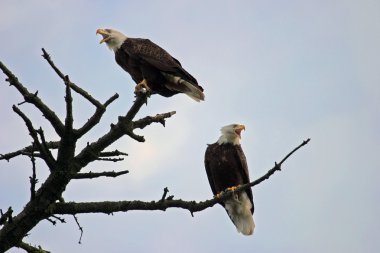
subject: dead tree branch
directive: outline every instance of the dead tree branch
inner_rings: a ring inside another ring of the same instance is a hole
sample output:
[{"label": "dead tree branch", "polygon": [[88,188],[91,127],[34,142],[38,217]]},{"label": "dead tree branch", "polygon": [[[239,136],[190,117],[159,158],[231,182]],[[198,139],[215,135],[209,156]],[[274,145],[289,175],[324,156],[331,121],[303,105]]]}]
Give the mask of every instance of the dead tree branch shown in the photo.
[{"label": "dead tree branch", "polygon": [[19,248],[20,248],[24,250],[28,253],[50,253],[50,251],[47,251],[41,248],[41,246],[38,246],[38,248],[30,245],[30,244],[24,242],[20,242],[17,246]]},{"label": "dead tree branch", "polygon": [[76,137],[79,138],[81,137],[89,131],[96,125],[99,123],[101,118],[105,112],[107,107],[120,96],[117,94],[115,94],[107,100],[104,104],[100,104],[100,105],[96,107],[96,111],[95,112],[83,126],[77,130],[75,132]]},{"label": "dead tree branch", "polygon": [[[29,146],[28,146],[16,151],[10,153],[4,154],[0,154],[0,160],[5,160],[9,161],[9,160],[18,156],[23,155],[29,156],[33,153],[32,152],[38,151],[33,142],[33,144]],[[59,141],[51,141],[49,142],[45,142],[45,148],[48,149],[58,149],[59,145]],[[39,154],[34,153],[35,157],[40,157]]]},{"label": "dead tree branch", "polygon": [[76,92],[82,96],[86,99],[96,107],[100,107],[102,106],[100,102],[92,97],[90,94],[78,86],[73,83],[69,80],[66,79],[66,75],[61,72],[51,59],[50,55],[48,54],[44,48],[42,48],[43,53],[43,57],[49,64],[57,74],[62,80],[66,84],[72,89]]},{"label": "dead tree branch", "polygon": [[106,157],[121,156],[128,156],[128,154],[117,150],[113,151],[107,152],[101,152],[99,156],[100,157]]},{"label": "dead tree branch", "polygon": [[11,207],[9,207],[7,211],[4,214],[0,208],[0,225],[2,225],[6,223],[8,220],[8,222],[12,222],[12,215],[13,211]]},{"label": "dead tree branch", "polygon": [[164,201],[165,200],[167,195],[169,191],[168,187],[165,187],[164,190],[164,192],[161,198],[161,201]]},{"label": "dead tree branch", "polygon": [[32,104],[41,111],[43,115],[51,124],[59,136],[62,136],[64,128],[63,124],[54,111],[52,111],[49,107],[45,105],[42,101],[37,95],[37,93],[34,94],[29,92],[27,88],[25,88],[14,74],[0,61],[0,68],[3,72],[8,78],[6,79],[10,84],[10,85],[15,87],[20,93],[24,97],[25,101]]},{"label": "dead tree branch", "polygon": [[35,196],[35,191],[36,185],[38,182],[38,180],[36,174],[36,166],[34,153],[32,151],[31,155],[31,159],[30,157],[32,164],[32,175],[33,176],[29,177],[31,186],[30,188],[31,196],[31,200],[33,200]]},{"label": "dead tree branch", "polygon": [[286,155],[279,163],[275,162],[275,166],[271,169],[264,175],[256,180],[250,183],[243,185],[239,186],[235,191],[235,192],[239,192],[244,190],[250,187],[252,187],[259,184],[263,181],[266,180],[277,171],[281,171],[281,167],[284,162],[293,154],[302,147],[309,143],[310,139],[309,137],[307,140],[305,140],[299,145]]},{"label": "dead tree branch", "polygon": [[128,156],[128,154],[121,152],[117,150],[110,152],[100,152],[99,156],[98,156],[97,160],[100,161],[117,162],[122,161],[125,159],[122,157],[113,157],[116,156]]},{"label": "dead tree branch", "polygon": [[[23,119],[33,139],[33,144],[37,148],[31,147],[27,147],[21,150],[1,156],[0,160],[8,160],[19,155],[30,154],[37,151],[34,155],[43,159],[50,169],[50,173],[46,179],[35,193],[33,198],[25,206],[23,210],[14,217],[10,216],[7,220],[13,222],[4,222],[3,226],[0,230],[0,252],[3,252],[15,246],[26,236],[28,232],[42,220],[49,218],[51,214],[47,215],[50,206],[62,199],[62,194],[65,190],[69,182],[76,177],[82,177],[85,175],[77,174],[88,164],[110,154],[104,153],[103,150],[125,135],[132,135],[134,130],[133,125],[134,118],[140,109],[147,101],[147,97],[145,94],[138,96],[125,116],[119,118],[118,122],[112,125],[110,130],[96,141],[94,141],[78,152],[76,152],[76,146],[78,139],[94,127],[100,120],[106,109],[118,96],[117,94],[108,99],[104,104],[102,104],[69,80],[68,76],[63,75],[61,71],[54,65],[44,49],[44,57],[66,85],[65,95],[66,109],[66,116],[64,124],[61,121],[49,107],[48,107],[37,97],[37,93],[31,94],[27,90],[9,70],[0,61],[0,67],[8,77],[7,81],[11,83],[24,97],[26,101],[32,104],[43,113],[53,127],[60,138],[59,142],[47,142],[43,134],[42,129],[38,130],[35,129],[32,122],[17,106],[13,106],[14,111]],[[97,108],[95,112],[85,124],[80,129],[74,129],[73,125],[72,100],[71,89],[81,95]],[[144,121],[144,127],[159,120],[163,121],[173,115],[173,113],[167,113],[158,115]],[[49,151],[55,147],[57,150],[57,157],[55,160]],[[112,174],[105,174],[95,174],[95,176],[109,176]],[[125,174],[125,171],[114,174],[113,176],[118,175]],[[116,154],[123,155],[123,153],[114,153]],[[91,177],[87,174],[87,178]]]},{"label": "dead tree branch", "polygon": [[26,125],[33,140],[36,146],[41,154],[41,156],[45,161],[51,171],[54,167],[56,162],[53,158],[48,148],[47,150],[40,142],[38,138],[37,132],[33,126],[32,122],[19,108],[14,105],[13,107],[13,111],[17,113],[23,120]]},{"label": "dead tree branch", "polygon": [[91,172],[91,171],[87,173],[78,173],[72,178],[75,179],[91,179],[101,177],[112,177],[114,178],[129,173],[129,171],[127,170],[117,172],[113,171],[98,172],[100,173]]},{"label": "dead tree branch", "polygon": [[78,243],[81,244],[81,241],[83,234],[84,231],[82,226],[80,224],[78,219],[75,214],[73,216],[75,221],[77,225],[79,230],[80,230],[80,237]]},{"label": "dead tree branch", "polygon": [[199,212],[211,207],[218,203],[227,199],[235,192],[241,191],[249,187],[254,187],[267,179],[276,172],[280,170],[282,164],[294,153],[303,146],[305,146],[311,139],[307,139],[285,156],[284,158],[265,174],[259,178],[247,184],[241,185],[234,191],[226,191],[222,193],[218,199],[214,198],[207,200],[198,202],[196,201],[186,201],[179,199],[165,199],[168,190],[165,187],[163,197],[158,201],[150,201],[148,202],[136,200],[132,201],[120,201],[114,202],[110,201],[98,202],[88,202],[76,203],[72,202],[62,203],[55,203],[49,208],[50,214],[68,214],[91,213],[103,213],[108,214],[116,212],[125,212],[133,210],[159,210],[164,211],[169,208],[180,208],[188,210],[192,214],[195,212]]},{"label": "dead tree branch", "polygon": [[[94,98],[87,92],[78,86],[74,83],[70,81],[68,76],[62,73],[54,63],[49,55],[43,47],[42,49],[43,53],[43,57],[49,64],[57,74],[64,82],[65,85],[73,90],[87,100],[96,107],[96,111],[84,125],[79,129],[74,131],[74,134],[78,139],[89,131],[98,123],[99,123],[101,118],[105,112],[107,107],[120,96],[116,93],[111,97],[103,104]],[[67,89],[66,92],[67,94]]]}]

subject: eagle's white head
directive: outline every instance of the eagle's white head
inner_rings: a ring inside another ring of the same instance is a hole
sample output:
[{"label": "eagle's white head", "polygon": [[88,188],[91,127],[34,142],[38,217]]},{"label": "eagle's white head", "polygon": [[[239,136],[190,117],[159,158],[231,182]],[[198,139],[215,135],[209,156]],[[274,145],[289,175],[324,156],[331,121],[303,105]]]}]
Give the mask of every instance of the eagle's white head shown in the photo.
[{"label": "eagle's white head", "polygon": [[241,124],[230,124],[232,125],[228,125],[221,128],[221,132],[222,134],[218,140],[218,143],[219,145],[229,143],[235,145],[241,144],[240,143],[241,135],[241,131],[244,130],[245,130],[245,126]]},{"label": "eagle's white head", "polygon": [[110,29],[97,29],[96,34],[99,34],[103,36],[103,39],[99,42],[101,43],[105,42],[108,47],[115,52],[116,51],[118,50],[127,38],[124,34],[116,30]]}]

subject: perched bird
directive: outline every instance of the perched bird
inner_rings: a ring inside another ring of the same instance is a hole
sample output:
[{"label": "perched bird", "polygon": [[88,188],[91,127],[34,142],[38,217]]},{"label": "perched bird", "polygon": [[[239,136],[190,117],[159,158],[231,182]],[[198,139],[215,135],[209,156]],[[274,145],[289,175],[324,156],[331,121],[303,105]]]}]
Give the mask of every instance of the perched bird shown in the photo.
[{"label": "perched bird", "polygon": [[[218,194],[227,189],[233,190],[236,186],[248,183],[250,182],[248,168],[246,158],[240,144],[241,135],[241,131],[245,130],[245,126],[240,124],[231,124],[221,128],[221,132],[222,134],[216,143],[208,145],[205,154],[205,168],[212,191],[216,198],[218,198]],[[254,206],[251,187],[244,191],[233,193],[232,197],[220,203],[226,210],[230,218],[239,232],[245,235],[249,235],[253,234],[255,226],[253,218]]]},{"label": "perched bird", "polygon": [[205,97],[203,92],[203,88],[198,84],[196,79],[183,68],[178,60],[173,57],[166,51],[148,39],[136,38],[130,38],[118,31],[111,29],[97,29],[96,34],[101,34],[103,38],[100,43],[105,42],[108,47],[114,51],[116,61],[125,71],[129,73],[136,84],[135,92],[143,91],[143,87],[152,94],[157,93],[167,98],[179,93],[184,93],[196,101],[203,101]]}]

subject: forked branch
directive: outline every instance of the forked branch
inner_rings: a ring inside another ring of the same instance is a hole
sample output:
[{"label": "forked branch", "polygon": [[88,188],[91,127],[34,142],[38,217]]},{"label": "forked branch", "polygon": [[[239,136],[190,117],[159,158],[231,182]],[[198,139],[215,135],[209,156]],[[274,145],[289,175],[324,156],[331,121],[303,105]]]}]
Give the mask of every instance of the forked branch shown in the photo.
[{"label": "forked branch", "polygon": [[[5,154],[0,154],[0,160],[5,160],[9,161],[9,160],[18,156],[23,156],[21,155],[27,156],[31,156],[32,152],[38,151],[37,150],[37,149],[33,143],[32,145],[28,146],[16,151]],[[59,145],[59,141],[51,141],[49,142],[45,142],[45,145],[47,149],[58,149]],[[39,154],[34,153],[34,154],[36,157],[40,157]]]},{"label": "forked branch", "polygon": [[6,79],[10,84],[10,85],[15,87],[20,93],[24,97],[25,101],[32,104],[41,111],[44,117],[48,120],[59,136],[62,136],[64,129],[64,125],[55,113],[55,112],[51,110],[48,106],[43,103],[41,99],[37,96],[37,92],[33,94],[29,92],[27,88],[22,85],[22,84],[14,74],[1,62],[0,63],[0,68],[8,78]]}]

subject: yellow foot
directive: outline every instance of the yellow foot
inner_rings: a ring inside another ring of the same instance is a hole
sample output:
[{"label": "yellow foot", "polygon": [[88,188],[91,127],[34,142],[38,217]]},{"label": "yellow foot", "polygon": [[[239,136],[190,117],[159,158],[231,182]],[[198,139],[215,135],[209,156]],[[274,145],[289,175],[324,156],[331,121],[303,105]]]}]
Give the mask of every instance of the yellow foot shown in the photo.
[{"label": "yellow foot", "polygon": [[235,191],[239,185],[237,186],[228,187],[226,190],[229,191]]},{"label": "yellow foot", "polygon": [[214,196],[215,199],[219,199],[223,193],[224,192],[220,192]]},{"label": "yellow foot", "polygon": [[146,80],[147,79],[143,79],[142,81],[135,86],[135,94],[142,93],[146,93],[151,91]]}]

